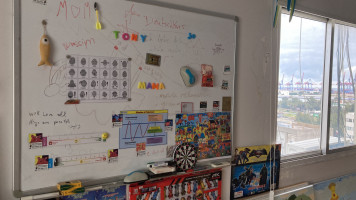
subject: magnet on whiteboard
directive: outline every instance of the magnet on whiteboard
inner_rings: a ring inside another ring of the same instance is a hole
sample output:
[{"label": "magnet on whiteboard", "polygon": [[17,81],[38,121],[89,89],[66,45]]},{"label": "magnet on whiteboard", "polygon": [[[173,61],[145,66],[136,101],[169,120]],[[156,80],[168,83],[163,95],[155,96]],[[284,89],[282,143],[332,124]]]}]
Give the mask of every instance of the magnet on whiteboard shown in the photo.
[{"label": "magnet on whiteboard", "polygon": [[195,77],[193,73],[192,72],[191,68],[187,66],[183,66],[185,67],[181,67],[180,72],[180,74],[183,80],[184,84],[188,87],[192,87],[194,85],[195,81]]},{"label": "magnet on whiteboard", "polygon": [[138,35],[136,34],[131,34],[131,40],[133,41],[137,41],[138,39]]},{"label": "magnet on whiteboard", "polygon": [[152,86],[150,82],[148,82],[146,89],[152,89]]},{"label": "magnet on whiteboard", "polygon": [[103,132],[105,133],[102,133],[101,138],[103,139],[101,140],[105,142],[109,135],[107,132]]},{"label": "magnet on whiteboard", "polygon": [[152,83],[152,89],[154,89],[158,90],[159,88],[159,84],[157,83]]},{"label": "magnet on whiteboard", "polygon": [[130,39],[130,35],[128,33],[124,33],[123,35],[122,33],[122,38],[125,40],[129,40]]},{"label": "magnet on whiteboard", "polygon": [[49,38],[47,34],[46,27],[47,23],[44,19],[42,22],[44,32],[40,40],[40,46],[39,44],[41,60],[40,61],[38,64],[38,66],[46,65],[48,66],[52,66],[52,64],[49,60],[50,54],[50,43]]},{"label": "magnet on whiteboard", "polygon": [[145,40],[147,36],[148,35],[140,35],[140,36],[142,40],[142,42],[145,42]]},{"label": "magnet on whiteboard", "polygon": [[118,39],[118,33],[119,35],[120,31],[113,31],[114,35],[115,35],[115,39]]},{"label": "magnet on whiteboard", "polygon": [[159,90],[165,89],[165,87],[163,83],[161,82],[159,85]]},{"label": "magnet on whiteboard", "polygon": [[191,39],[195,39],[196,38],[196,34],[189,33],[188,39],[190,40]]},{"label": "magnet on whiteboard", "polygon": [[146,85],[145,82],[139,82],[138,85],[138,89],[146,89]]}]

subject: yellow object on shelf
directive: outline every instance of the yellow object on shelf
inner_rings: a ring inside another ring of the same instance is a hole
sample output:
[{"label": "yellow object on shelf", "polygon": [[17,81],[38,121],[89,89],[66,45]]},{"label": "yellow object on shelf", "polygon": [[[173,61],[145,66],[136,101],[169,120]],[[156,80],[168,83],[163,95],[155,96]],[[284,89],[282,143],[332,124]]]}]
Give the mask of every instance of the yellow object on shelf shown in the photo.
[{"label": "yellow object on shelf", "polygon": [[85,189],[82,185],[81,181],[72,181],[68,182],[62,182],[57,184],[57,188],[59,191],[60,195],[65,196],[71,195],[79,193],[82,193],[86,190]]}]

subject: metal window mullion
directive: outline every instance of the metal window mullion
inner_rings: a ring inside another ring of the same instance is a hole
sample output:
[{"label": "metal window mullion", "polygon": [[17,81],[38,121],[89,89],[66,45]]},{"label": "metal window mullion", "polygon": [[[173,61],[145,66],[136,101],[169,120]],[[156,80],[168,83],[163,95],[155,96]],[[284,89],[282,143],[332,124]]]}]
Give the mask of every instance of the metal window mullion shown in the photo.
[{"label": "metal window mullion", "polygon": [[321,132],[321,146],[322,154],[326,155],[329,153],[329,149],[330,127],[330,123],[331,101],[332,79],[333,59],[334,37],[334,32],[335,22],[332,20],[328,20],[326,27],[326,31],[325,52],[324,69],[323,84],[322,109]]}]

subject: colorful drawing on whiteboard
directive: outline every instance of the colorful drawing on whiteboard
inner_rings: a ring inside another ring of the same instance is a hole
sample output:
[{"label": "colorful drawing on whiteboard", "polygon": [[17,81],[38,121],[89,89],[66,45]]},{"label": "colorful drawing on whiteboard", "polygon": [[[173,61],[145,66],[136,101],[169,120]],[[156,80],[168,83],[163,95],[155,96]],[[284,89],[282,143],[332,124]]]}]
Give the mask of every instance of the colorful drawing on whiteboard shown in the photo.
[{"label": "colorful drawing on whiteboard", "polygon": [[176,144],[180,144],[184,142],[188,142],[194,144],[198,149],[198,159],[204,159],[231,155],[231,116],[230,112],[210,112],[206,113],[178,114],[176,116]]},{"label": "colorful drawing on whiteboard", "polygon": [[131,58],[124,58],[124,59],[112,57],[84,56],[72,55],[67,56],[66,72],[67,82],[67,101],[79,100],[81,102],[107,102],[130,101],[130,76],[130,64]]},{"label": "colorful drawing on whiteboard", "polygon": [[163,145],[167,144],[167,135],[165,129],[165,122],[168,118],[168,110],[146,110],[142,111],[122,111],[119,113],[123,115],[122,127],[119,130],[119,149],[136,148],[136,143],[146,143],[146,146],[150,146]]},{"label": "colorful drawing on whiteboard", "polygon": [[329,180],[320,183],[314,184],[314,191],[315,199],[326,199],[335,200],[352,199],[356,199],[356,193],[355,189],[356,181],[356,173],[353,173],[348,175]]}]

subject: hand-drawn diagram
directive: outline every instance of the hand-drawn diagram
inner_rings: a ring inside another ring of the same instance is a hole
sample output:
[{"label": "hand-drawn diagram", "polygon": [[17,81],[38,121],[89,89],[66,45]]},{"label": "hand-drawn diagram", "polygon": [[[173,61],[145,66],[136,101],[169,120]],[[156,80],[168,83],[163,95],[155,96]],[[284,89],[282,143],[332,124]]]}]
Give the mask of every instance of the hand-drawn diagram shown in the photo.
[{"label": "hand-drawn diagram", "polygon": [[123,111],[119,113],[123,115],[123,121],[122,126],[119,130],[119,148],[121,149],[132,148],[136,148],[136,143],[146,143],[147,146],[151,146],[162,145],[167,144],[167,135],[165,129],[165,120],[168,119],[168,110],[147,110],[143,111]]},{"label": "hand-drawn diagram", "polygon": [[67,100],[76,100],[78,99],[82,102],[106,102],[129,101],[131,97],[130,84],[130,64],[131,59],[127,58],[123,59],[111,57],[85,56],[72,55],[67,57],[67,71],[66,75],[67,79]]},{"label": "hand-drawn diagram", "polygon": [[178,114],[176,116],[176,144],[179,144],[183,142],[193,143],[198,149],[198,159],[204,159],[231,155],[231,116],[230,112],[210,112],[206,113]]}]

